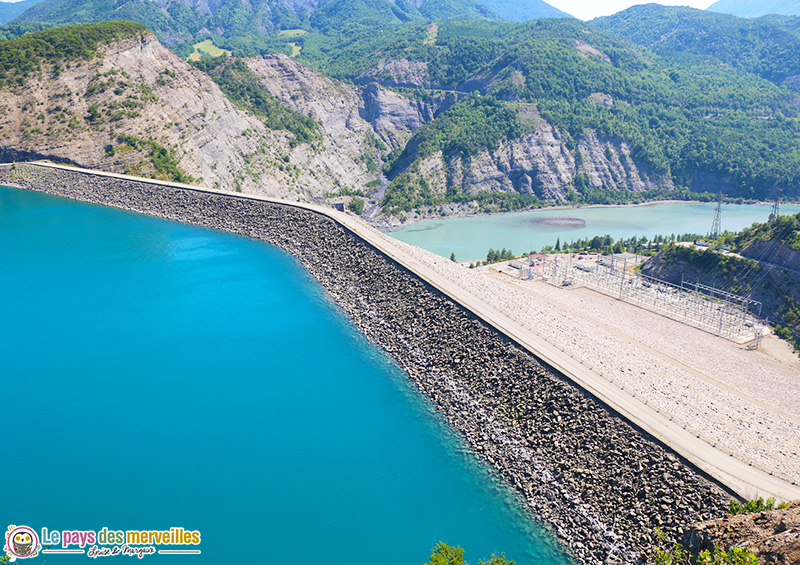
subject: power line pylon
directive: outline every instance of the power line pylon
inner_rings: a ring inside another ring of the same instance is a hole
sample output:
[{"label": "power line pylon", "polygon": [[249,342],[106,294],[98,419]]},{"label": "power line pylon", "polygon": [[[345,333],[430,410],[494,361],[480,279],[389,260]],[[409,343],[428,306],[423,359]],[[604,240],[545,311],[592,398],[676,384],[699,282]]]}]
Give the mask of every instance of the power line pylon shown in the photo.
[{"label": "power line pylon", "polygon": [[721,217],[722,193],[719,193],[717,205],[713,222],[710,234],[710,238],[714,239],[718,238],[721,234]]},{"label": "power line pylon", "polygon": [[769,216],[769,220],[771,221],[779,217],[780,213],[780,189],[777,189],[776,196],[771,212]]}]

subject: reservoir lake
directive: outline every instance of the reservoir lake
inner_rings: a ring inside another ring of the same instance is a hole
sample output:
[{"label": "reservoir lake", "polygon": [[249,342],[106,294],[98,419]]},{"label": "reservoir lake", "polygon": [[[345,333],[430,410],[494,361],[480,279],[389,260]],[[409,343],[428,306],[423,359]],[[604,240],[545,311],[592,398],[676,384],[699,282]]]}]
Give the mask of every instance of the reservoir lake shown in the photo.
[{"label": "reservoir lake", "polygon": [[[563,243],[598,235],[610,235],[615,239],[646,236],[692,233],[709,234],[715,214],[716,203],[670,202],[632,206],[592,207],[572,209],[547,209],[505,214],[435,219],[412,224],[390,234],[399,240],[419,246],[444,257],[454,253],[458,261],[484,260],[489,249],[509,249],[518,255],[532,251],[537,252],[547,245],[555,245],[557,237]],[[738,231],[756,222],[766,222],[772,208],[770,204],[744,205],[722,204],[721,230]],[[800,213],[800,205],[783,204],[780,215]]]},{"label": "reservoir lake", "polygon": [[[485,464],[469,453],[431,405],[387,356],[367,342],[293,257],[267,244],[235,235],[27,191],[0,187],[0,344],[7,454],[2,473],[3,520],[39,530],[167,530],[173,526],[201,532],[200,555],[151,555],[143,558],[167,564],[276,563],[295,565],[423,565],[437,541],[463,546],[471,564],[501,551],[519,564],[565,565],[568,561]],[[86,564],[87,555],[40,555],[30,563]]]}]

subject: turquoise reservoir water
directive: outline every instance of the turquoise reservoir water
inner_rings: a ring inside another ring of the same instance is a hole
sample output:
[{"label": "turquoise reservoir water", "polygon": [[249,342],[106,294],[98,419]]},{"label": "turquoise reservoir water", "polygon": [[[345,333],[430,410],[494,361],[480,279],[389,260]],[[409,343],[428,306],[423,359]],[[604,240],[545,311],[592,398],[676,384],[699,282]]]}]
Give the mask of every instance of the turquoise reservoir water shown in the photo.
[{"label": "turquoise reservoir water", "polygon": [[[260,242],[214,231],[26,191],[0,188],[0,359],[5,439],[0,520],[41,530],[153,530],[181,527],[202,532],[201,556],[145,556],[160,563],[267,563],[297,565],[422,565],[436,541],[463,545],[472,564],[501,550],[520,564],[566,564],[565,557],[549,549],[536,525],[527,518],[508,491],[493,481],[485,466],[466,454],[428,403],[413,390],[402,373],[360,336],[292,257]],[[49,555],[48,564],[88,562],[86,555]]]},{"label": "turquoise reservoir water", "polygon": [[[712,226],[716,203],[685,203],[679,202],[638,206],[585,208],[562,210],[549,209],[490,216],[480,216],[431,220],[411,225],[390,235],[400,240],[417,245],[445,257],[454,252],[458,261],[485,259],[488,249],[510,249],[517,254],[540,250],[544,245],[554,245],[559,237],[562,242],[600,235],[610,234],[615,240],[621,238],[689,233],[707,234]],[[722,230],[738,231],[756,222],[766,222],[772,205],[722,205]],[[585,226],[550,223],[558,217],[585,220]],[[781,214],[796,214],[800,209],[798,205],[781,205]]]}]

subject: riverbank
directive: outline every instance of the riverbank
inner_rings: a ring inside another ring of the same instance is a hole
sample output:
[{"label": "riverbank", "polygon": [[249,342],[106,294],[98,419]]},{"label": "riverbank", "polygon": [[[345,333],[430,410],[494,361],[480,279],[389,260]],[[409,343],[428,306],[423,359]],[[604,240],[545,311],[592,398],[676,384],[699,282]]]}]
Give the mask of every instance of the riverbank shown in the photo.
[{"label": "riverbank", "polygon": [[566,205],[557,205],[501,212],[483,212],[475,211],[476,207],[468,204],[448,203],[440,206],[447,211],[444,215],[431,213],[424,215],[415,214],[404,221],[396,223],[390,223],[385,221],[371,222],[374,227],[384,233],[392,233],[425,221],[472,217],[477,216],[501,216],[524,212],[532,212],[550,210],[575,210],[599,208],[614,208],[637,207],[659,204],[680,203],[700,203],[700,201],[659,200],[649,202],[630,204],[612,204],[608,205],[598,204],[572,206]]},{"label": "riverbank", "polygon": [[12,170],[0,168],[0,182],[7,184],[236,233],[271,243],[295,255],[367,337],[389,352],[421,390],[435,402],[450,423],[510,483],[515,486],[533,512],[549,524],[582,563],[635,562],[654,540],[653,527],[660,526],[675,536],[695,521],[721,516],[726,503],[726,494],[591,398],[549,370],[490,327],[331,220],[316,213],[285,205],[112,178],[19,164]]},{"label": "riverbank", "polygon": [[[444,215],[438,214],[416,215],[398,223],[389,223],[384,220],[375,222],[370,221],[374,227],[384,233],[392,233],[423,222],[433,220],[443,220],[481,216],[493,217],[528,212],[559,210],[568,211],[594,209],[615,209],[619,208],[626,209],[668,204],[710,204],[699,200],[666,200],[662,199],[638,203],[622,204],[591,204],[572,206],[574,205],[558,205],[501,212],[484,212],[470,211],[476,207],[460,204],[453,204],[441,205],[449,211]],[[774,202],[749,202],[738,205],[744,206],[770,205]],[[785,202],[793,205],[799,202]]]},{"label": "riverbank", "polygon": [[[479,216],[428,220],[392,233],[393,238],[421,247],[444,257],[450,257],[453,252],[459,261],[485,259],[490,248],[497,250],[504,248],[518,255],[532,251],[537,252],[560,241],[562,246],[580,240],[589,241],[596,237],[611,236],[612,241],[647,238],[650,242],[659,235],[707,233],[714,222],[716,203],[671,202],[630,207],[620,206],[557,210],[545,209],[492,216]],[[751,226],[753,222],[766,222],[773,205],[722,205],[722,229],[736,231]],[[585,225],[554,226],[543,223],[542,219],[566,217],[584,221]],[[782,214],[794,214],[800,211],[800,205],[782,205]]]}]

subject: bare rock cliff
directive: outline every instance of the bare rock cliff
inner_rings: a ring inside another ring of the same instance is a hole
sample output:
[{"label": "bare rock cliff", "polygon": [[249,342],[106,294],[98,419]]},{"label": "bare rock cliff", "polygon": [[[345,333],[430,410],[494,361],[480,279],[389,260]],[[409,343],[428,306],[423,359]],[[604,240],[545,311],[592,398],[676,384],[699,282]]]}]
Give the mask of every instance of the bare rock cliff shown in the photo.
[{"label": "bare rock cliff", "polygon": [[[389,182],[382,171],[392,152],[405,151],[396,169],[424,178],[434,192],[472,195],[487,191],[514,191],[556,201],[565,199],[571,190],[636,191],[673,187],[669,177],[656,175],[640,167],[625,141],[599,139],[590,132],[574,141],[547,122],[532,107],[520,109],[520,118],[529,126],[526,135],[464,159],[439,153],[420,158],[414,152],[414,133],[452,106],[461,94],[446,90],[422,100],[415,100],[378,83],[425,86],[428,69],[421,62],[385,60],[361,77],[362,85],[345,84],[323,75],[282,54],[246,59],[247,66],[259,77],[262,86],[288,108],[317,120],[321,139],[299,144],[290,132],[268,128],[262,120],[232,103],[209,76],[188,64],[160,44],[150,33],[106,46],[102,55],[91,60],[77,61],[58,69],[45,67],[21,89],[0,91],[0,160],[47,158],[104,170],[165,178],[180,178],[212,187],[287,198],[320,201],[333,195],[362,191],[370,196],[367,209],[371,218],[380,220],[378,205]],[[467,204],[461,212],[477,211]]]},{"label": "bare rock cliff", "polygon": [[379,179],[383,156],[408,140],[427,117],[416,102],[377,86],[369,88],[370,97],[360,88],[334,81],[283,55],[249,59],[248,64],[263,80],[263,85],[288,107],[316,119],[321,124],[322,142],[296,145],[288,132],[268,129],[261,120],[236,107],[207,75],[192,67],[165,48],[150,34],[108,45],[101,56],[89,61],[77,61],[59,73],[45,67],[40,76],[31,78],[23,90],[1,92],[0,155],[3,160],[42,157],[110,171],[166,178],[171,176],[158,155],[170,154],[177,167],[196,182],[220,188],[281,197],[317,200],[341,188],[364,189],[367,182]]},{"label": "bare rock cliff", "polygon": [[660,188],[674,189],[671,177],[651,173],[634,162],[629,146],[625,143],[601,140],[591,133],[579,141],[575,151],[569,150],[564,136],[546,121],[538,119],[534,131],[518,139],[504,142],[495,151],[483,151],[467,159],[456,156],[445,157],[440,151],[422,160],[417,174],[427,181],[435,192],[443,193],[452,188],[461,193],[472,194],[489,191],[516,192],[523,194],[532,194],[544,200],[564,200],[569,190],[577,190],[575,179],[579,174],[588,188],[610,191],[642,191]]}]

